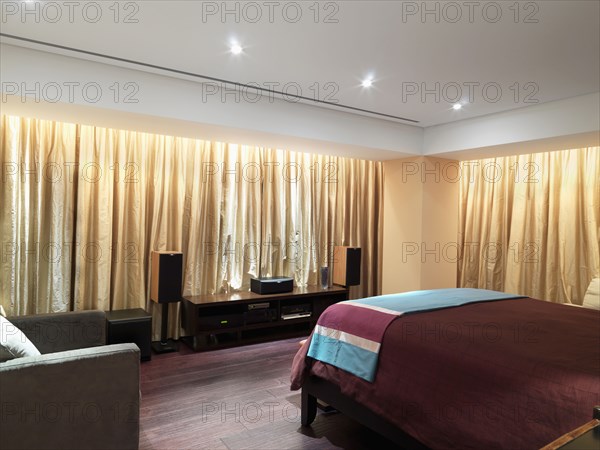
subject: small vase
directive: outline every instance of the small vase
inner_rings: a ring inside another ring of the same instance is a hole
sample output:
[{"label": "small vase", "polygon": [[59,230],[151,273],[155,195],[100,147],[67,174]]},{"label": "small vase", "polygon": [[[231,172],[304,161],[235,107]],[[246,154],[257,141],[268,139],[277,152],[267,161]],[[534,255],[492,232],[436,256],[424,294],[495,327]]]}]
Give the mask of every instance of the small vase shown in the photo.
[{"label": "small vase", "polygon": [[327,267],[322,267],[320,268],[321,282],[321,288],[326,290],[329,286],[329,268]]}]

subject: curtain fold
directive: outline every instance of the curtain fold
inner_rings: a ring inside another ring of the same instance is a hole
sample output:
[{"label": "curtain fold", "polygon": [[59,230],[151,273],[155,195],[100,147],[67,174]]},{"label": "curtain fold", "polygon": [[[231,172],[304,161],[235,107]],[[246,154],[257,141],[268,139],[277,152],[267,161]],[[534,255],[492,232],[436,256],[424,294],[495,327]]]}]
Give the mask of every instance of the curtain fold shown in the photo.
[{"label": "curtain fold", "polygon": [[459,261],[458,286],[484,288],[516,293],[555,302],[581,304],[589,282],[600,273],[600,147],[587,148],[463,162],[460,192],[460,238],[461,256]]},{"label": "curtain fold", "polygon": [[[381,290],[382,188],[383,182],[382,163],[119,130],[2,116],[2,147],[3,177],[1,224],[3,240],[0,300],[11,315],[85,309],[111,310],[141,307],[153,312],[155,337],[160,327],[160,309],[150,299],[150,255],[153,250],[183,251],[184,257],[183,295],[192,295],[248,290],[251,276],[291,275],[298,286],[319,284],[319,267],[330,265],[333,245],[362,246],[362,285],[352,290],[353,297],[376,295]],[[36,180],[12,169],[36,160],[43,168],[56,164],[71,168],[71,177],[52,183]],[[36,259],[28,249],[34,243],[59,242],[68,246],[70,258],[62,258],[58,264]],[[179,336],[179,303],[170,305],[170,336]]]}]

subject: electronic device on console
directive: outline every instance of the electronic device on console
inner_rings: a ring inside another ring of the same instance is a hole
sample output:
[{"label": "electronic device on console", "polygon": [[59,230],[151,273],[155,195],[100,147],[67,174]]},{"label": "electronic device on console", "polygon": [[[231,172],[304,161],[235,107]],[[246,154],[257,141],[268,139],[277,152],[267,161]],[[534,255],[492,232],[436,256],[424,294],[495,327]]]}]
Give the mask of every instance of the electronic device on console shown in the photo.
[{"label": "electronic device on console", "polygon": [[284,293],[293,291],[294,284],[293,283],[293,278],[289,277],[263,277],[259,278],[251,278],[251,291],[258,294],[271,294]]}]

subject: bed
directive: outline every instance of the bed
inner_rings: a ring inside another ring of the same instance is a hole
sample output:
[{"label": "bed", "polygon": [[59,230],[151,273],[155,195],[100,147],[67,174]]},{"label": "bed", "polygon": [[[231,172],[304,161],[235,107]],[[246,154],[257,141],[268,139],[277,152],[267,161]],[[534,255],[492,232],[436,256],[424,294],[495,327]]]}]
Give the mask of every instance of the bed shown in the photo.
[{"label": "bed", "polygon": [[[297,353],[292,368],[292,389],[302,389],[302,425],[309,426],[315,417],[318,398],[406,448],[534,449],[539,448],[590,420],[594,406],[600,405],[600,312],[522,297],[501,299],[399,315],[386,326],[378,355],[376,373],[372,382],[345,370],[307,356],[315,331]],[[361,308],[355,308],[358,322],[364,313]]]}]

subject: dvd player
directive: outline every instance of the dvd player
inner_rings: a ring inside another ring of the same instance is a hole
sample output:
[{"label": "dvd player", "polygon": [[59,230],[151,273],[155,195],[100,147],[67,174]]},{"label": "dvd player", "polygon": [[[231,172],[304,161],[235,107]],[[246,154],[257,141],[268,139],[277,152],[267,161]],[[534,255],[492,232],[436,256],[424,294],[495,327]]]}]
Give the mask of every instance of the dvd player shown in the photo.
[{"label": "dvd player", "polygon": [[312,313],[310,312],[298,312],[300,313],[286,314],[282,314],[281,319],[284,320],[289,320],[301,318],[311,317]]},{"label": "dvd player", "polygon": [[309,317],[312,315],[312,311],[311,304],[305,303],[306,304],[284,305],[281,306],[281,319],[286,320]]},{"label": "dvd player", "polygon": [[248,306],[248,310],[265,309],[269,308],[270,304],[269,302],[260,302],[262,303],[257,303],[249,304]]}]

